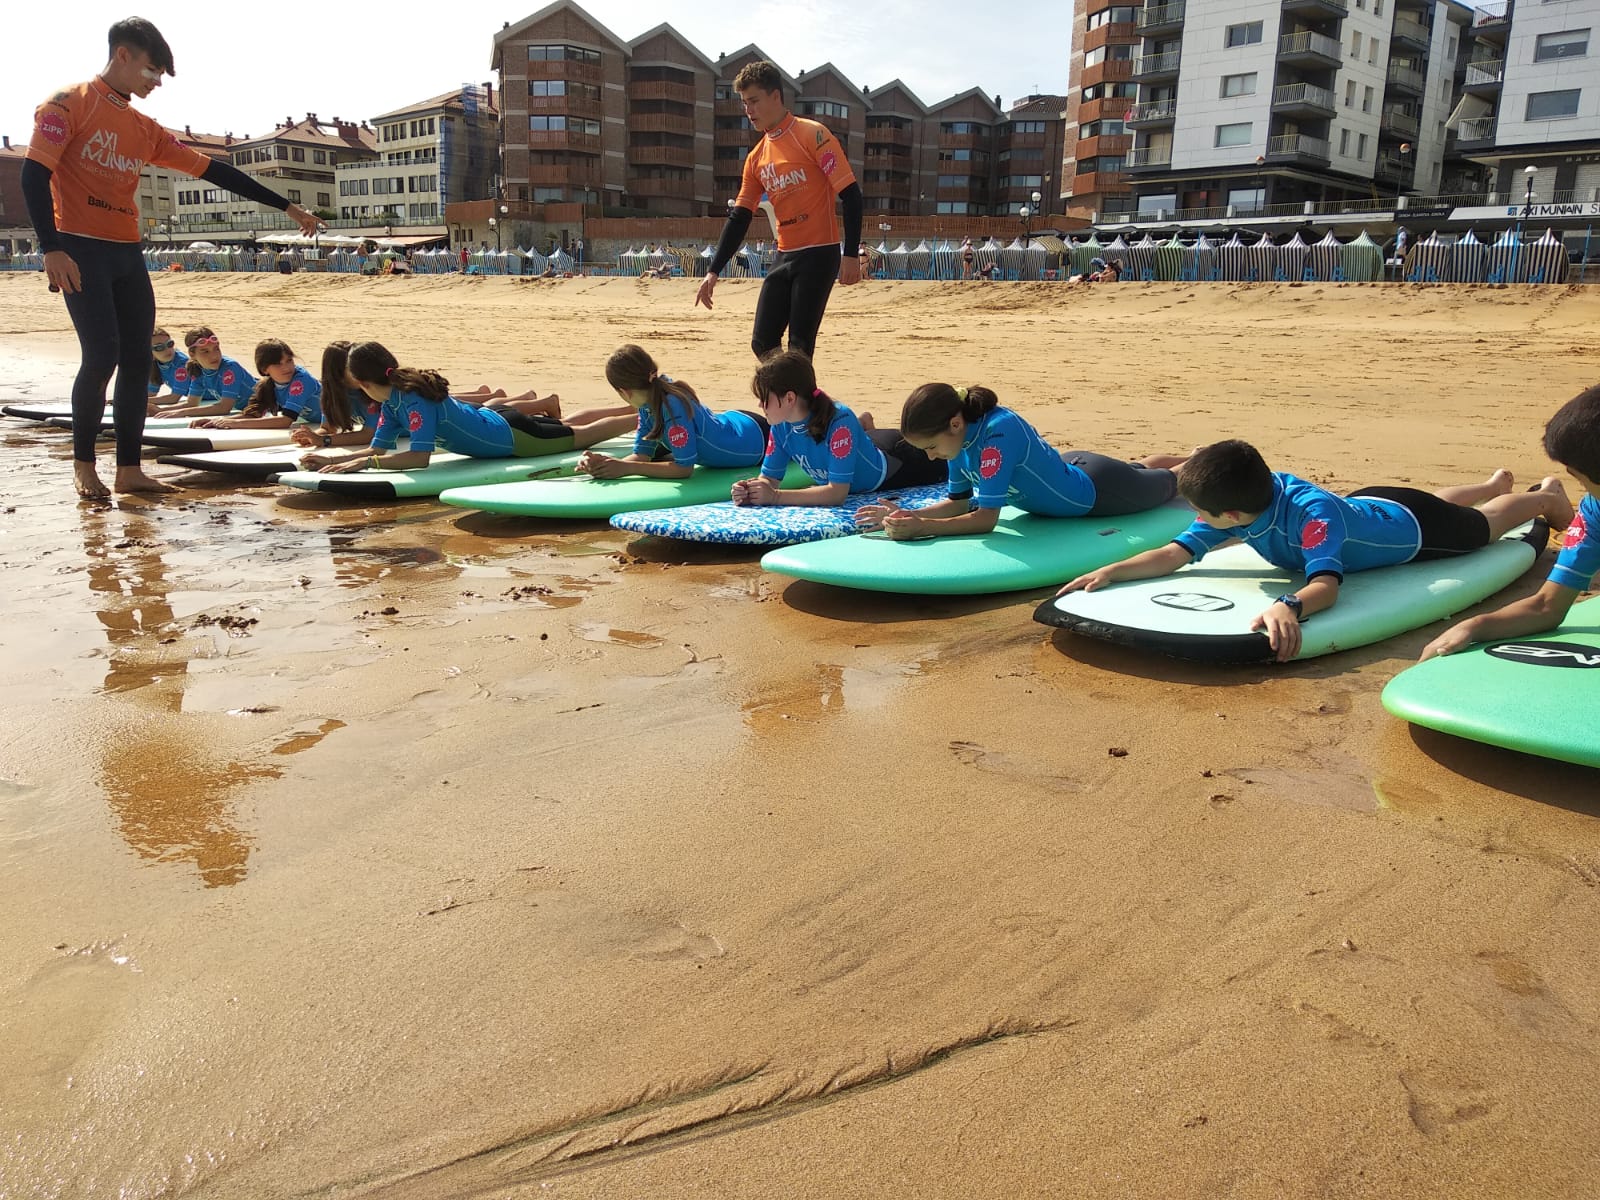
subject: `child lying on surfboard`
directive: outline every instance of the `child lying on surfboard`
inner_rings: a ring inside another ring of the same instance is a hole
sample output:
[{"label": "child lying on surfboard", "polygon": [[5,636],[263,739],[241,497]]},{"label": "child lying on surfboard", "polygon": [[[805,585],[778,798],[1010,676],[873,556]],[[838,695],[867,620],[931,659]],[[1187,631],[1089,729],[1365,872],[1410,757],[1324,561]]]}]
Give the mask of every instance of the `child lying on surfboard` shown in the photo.
[{"label": "child lying on surfboard", "polygon": [[1595,386],[1569,401],[1547,422],[1543,442],[1548,457],[1561,464],[1586,493],[1568,526],[1556,563],[1539,591],[1494,611],[1459,622],[1428,644],[1420,654],[1423,659],[1455,652],[1477,641],[1512,638],[1553,629],[1561,624],[1574,602],[1600,572],[1600,386]]},{"label": "child lying on surfboard", "polygon": [[1480,484],[1446,488],[1434,493],[1403,487],[1368,487],[1342,497],[1288,473],[1271,472],[1255,448],[1240,440],[1228,440],[1197,449],[1178,473],[1178,492],[1197,511],[1193,525],[1169,544],[1070,580],[1057,593],[1096,589],[1118,581],[1163,577],[1223,546],[1243,539],[1273,566],[1307,576],[1304,586],[1280,597],[1252,621],[1251,629],[1265,631],[1278,662],[1291,661],[1301,646],[1300,618],[1333,607],[1345,572],[1471,553],[1537,516],[1561,530],[1573,520],[1573,510],[1557,478],[1546,478],[1537,490],[1514,493],[1511,473],[1501,470]]}]

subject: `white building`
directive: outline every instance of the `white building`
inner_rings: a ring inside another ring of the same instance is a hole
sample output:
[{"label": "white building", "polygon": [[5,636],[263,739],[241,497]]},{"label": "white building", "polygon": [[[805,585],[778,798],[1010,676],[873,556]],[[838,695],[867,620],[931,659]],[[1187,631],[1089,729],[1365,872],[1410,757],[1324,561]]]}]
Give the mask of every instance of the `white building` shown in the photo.
[{"label": "white building", "polygon": [[[1593,36],[1600,31],[1600,0],[1504,0],[1475,10],[1473,22],[1474,48],[1466,70],[1456,132],[1463,152],[1494,170],[1493,188],[1511,204],[1526,200],[1530,183],[1535,203],[1600,205],[1600,47]],[[1540,169],[1528,175],[1523,171],[1530,164]]]},{"label": "white building", "polygon": [[1448,0],[1171,0],[1138,9],[1135,22],[1144,41],[1131,73],[1140,90],[1125,119],[1136,138],[1126,164],[1138,211],[1145,213],[1233,208],[1238,216],[1273,207],[1437,191],[1447,173],[1447,130],[1463,36],[1472,10]]},{"label": "white building", "polygon": [[341,163],[336,170],[338,216],[342,219],[366,219],[378,222],[443,224],[445,204],[493,198],[497,193],[498,133],[499,121],[491,85],[465,87],[373,118],[372,123],[378,157],[367,161]]}]

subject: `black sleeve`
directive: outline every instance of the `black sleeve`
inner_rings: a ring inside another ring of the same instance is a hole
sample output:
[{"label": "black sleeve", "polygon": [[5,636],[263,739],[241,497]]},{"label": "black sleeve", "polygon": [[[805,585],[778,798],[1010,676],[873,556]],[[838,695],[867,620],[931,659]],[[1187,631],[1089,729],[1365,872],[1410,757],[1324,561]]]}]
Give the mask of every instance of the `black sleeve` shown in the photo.
[{"label": "black sleeve", "polygon": [[213,159],[202,173],[201,178],[246,199],[280,210],[286,210],[290,202],[248,175],[229,164]]},{"label": "black sleeve", "polygon": [[708,273],[719,274],[743,242],[754,215],[752,210],[742,207],[735,207],[731,212],[718,243]]},{"label": "black sleeve", "polygon": [[50,183],[53,171],[33,159],[24,159],[20,181],[28,214],[35,231],[37,244],[40,250],[47,253],[61,249],[58,230],[55,223]]},{"label": "black sleeve", "polygon": [[839,193],[843,215],[843,240],[842,255],[847,258],[858,256],[863,217],[864,199],[859,183],[852,183]]}]

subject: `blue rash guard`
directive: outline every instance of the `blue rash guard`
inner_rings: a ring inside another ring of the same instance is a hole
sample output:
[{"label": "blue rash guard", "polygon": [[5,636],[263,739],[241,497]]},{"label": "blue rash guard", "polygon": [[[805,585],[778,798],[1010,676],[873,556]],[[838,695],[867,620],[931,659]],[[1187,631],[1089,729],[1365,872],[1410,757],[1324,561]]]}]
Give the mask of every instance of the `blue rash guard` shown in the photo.
[{"label": "blue rash guard", "polygon": [[233,411],[237,412],[246,407],[257,382],[256,378],[232,358],[224,356],[215,371],[208,371],[193,361],[188,368],[189,382],[187,394],[191,399],[200,398],[210,401],[228,399],[233,401]]},{"label": "blue rash guard", "polygon": [[1096,502],[1096,486],[1084,471],[1065,462],[1058,451],[1048,445],[1033,427],[1009,409],[995,407],[979,421],[969,425],[960,452],[949,462],[949,498],[970,500],[973,509],[997,509],[1009,504],[1028,512],[1046,516],[1068,517],[1086,514]]},{"label": "blue rash guard", "polygon": [[1586,495],[1579,504],[1572,523],[1566,529],[1557,560],[1548,577],[1550,582],[1579,591],[1586,589],[1600,570],[1600,501],[1591,495]]},{"label": "blue rash guard", "polygon": [[1411,561],[1421,547],[1420,527],[1411,512],[1396,502],[1366,497],[1343,498],[1287,473],[1273,473],[1273,502],[1249,525],[1219,530],[1198,520],[1174,540],[1199,561],[1207,551],[1236,538],[1243,540],[1274,566],[1311,577],[1328,573],[1341,581],[1345,573]]},{"label": "blue rash guard", "polygon": [[475,458],[514,457],[514,445],[511,428],[502,417],[491,409],[470,406],[450,397],[436,403],[417,394],[393,388],[389,398],[382,404],[371,446],[373,450],[395,450],[400,435],[409,434],[411,451],[433,452],[440,449]]},{"label": "blue rash guard", "polygon": [[640,407],[633,454],[654,459],[659,448],[669,451],[673,462],[680,466],[701,465],[710,468],[751,467],[762,460],[764,443],[760,426],[749,414],[738,412],[716,413],[702,405],[689,403],[668,393],[663,401],[664,432],[656,431],[650,405]]},{"label": "blue rash guard", "polygon": [[[188,385],[191,372],[188,367],[189,359],[183,352],[175,350],[173,359],[167,363],[155,362],[155,366],[163,383],[168,387],[173,394],[181,396],[187,394]],[[150,383],[147,390],[150,397],[159,394],[162,384]]]},{"label": "blue rash guard", "polygon": [[870,439],[851,410],[836,403],[834,416],[820,441],[810,437],[806,421],[772,424],[760,475],[775,482],[783,479],[790,461],[796,462],[816,484],[847,483],[852,493],[878,490],[887,475],[888,463],[884,454]]},{"label": "blue rash guard", "polygon": [[295,418],[295,424],[319,425],[323,419],[320,400],[321,394],[321,383],[302,366],[297,365],[295,372],[287,384],[274,383],[275,399],[280,411]]}]

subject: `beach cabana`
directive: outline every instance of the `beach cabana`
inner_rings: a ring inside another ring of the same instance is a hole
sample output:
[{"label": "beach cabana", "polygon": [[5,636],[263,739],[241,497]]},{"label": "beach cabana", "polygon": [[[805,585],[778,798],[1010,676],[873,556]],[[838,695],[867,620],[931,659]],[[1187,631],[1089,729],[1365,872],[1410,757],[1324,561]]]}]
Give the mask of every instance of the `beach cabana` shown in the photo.
[{"label": "beach cabana", "polygon": [[910,251],[906,261],[911,279],[928,279],[932,262],[932,253],[931,246],[926,240],[922,240]]},{"label": "beach cabana", "polygon": [[1322,282],[1336,282],[1344,280],[1343,257],[1343,245],[1330,230],[1323,238],[1309,247],[1308,258],[1309,278]]},{"label": "beach cabana", "polygon": [[1402,264],[1402,278],[1409,282],[1439,283],[1449,281],[1451,249],[1448,243],[1435,230],[1426,238],[1414,243],[1407,251]]},{"label": "beach cabana", "polygon": [[931,248],[931,264],[932,278],[946,280],[961,278],[961,262],[959,248],[948,239],[940,239]]},{"label": "beach cabana", "polygon": [[1146,233],[1144,237],[1137,242],[1127,246],[1120,256],[1125,269],[1122,277],[1123,281],[1154,279],[1155,255],[1158,244],[1152,234]]},{"label": "beach cabana", "polygon": [[1125,270],[1122,276],[1124,280],[1132,277],[1129,259],[1130,253],[1130,246],[1120,234],[1110,242],[1104,245],[1099,256],[1107,262],[1115,260],[1120,262]]},{"label": "beach cabana", "polygon": [[1217,253],[1218,243],[1202,233],[1197,238],[1182,278],[1194,281],[1214,281],[1221,277]]},{"label": "beach cabana", "polygon": [[1298,231],[1276,249],[1273,278],[1279,281],[1305,281],[1309,256],[1309,248]]},{"label": "beach cabana", "polygon": [[1341,254],[1344,279],[1349,282],[1373,282],[1383,279],[1383,255],[1381,247],[1363,230],[1357,238],[1344,245]]},{"label": "beach cabana", "polygon": [[1154,254],[1154,279],[1162,281],[1176,281],[1183,277],[1187,259],[1189,258],[1189,248],[1175,231],[1170,239],[1157,245]]},{"label": "beach cabana", "polygon": [[1221,278],[1228,281],[1244,281],[1247,277],[1247,263],[1246,246],[1237,230],[1229,240],[1218,248],[1219,273]]},{"label": "beach cabana", "polygon": [[1520,282],[1551,284],[1566,282],[1569,268],[1569,259],[1564,242],[1550,228],[1538,241],[1524,244],[1524,251],[1518,272]]},{"label": "beach cabana", "polygon": [[1482,283],[1487,275],[1487,248],[1470,229],[1453,245],[1452,282]]}]

